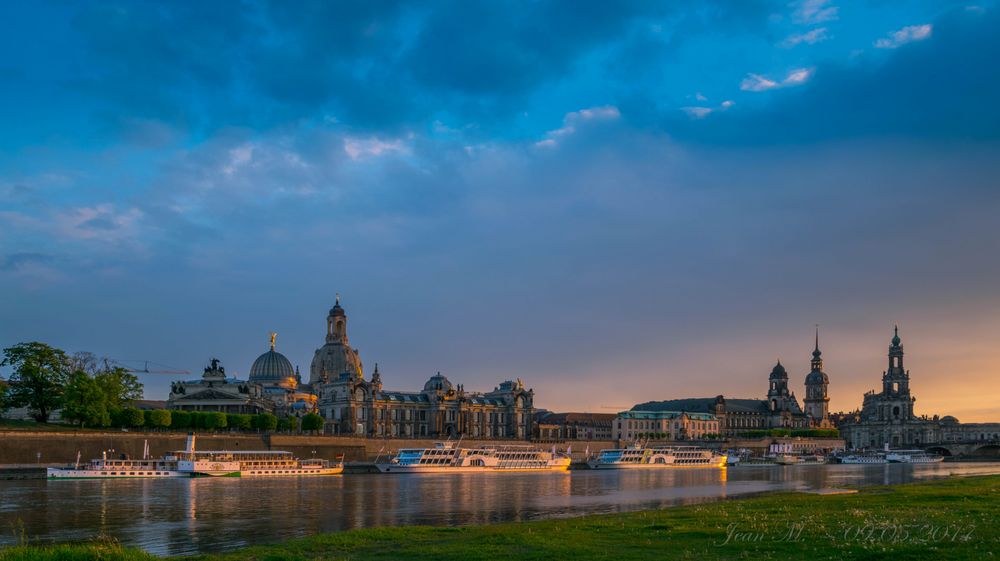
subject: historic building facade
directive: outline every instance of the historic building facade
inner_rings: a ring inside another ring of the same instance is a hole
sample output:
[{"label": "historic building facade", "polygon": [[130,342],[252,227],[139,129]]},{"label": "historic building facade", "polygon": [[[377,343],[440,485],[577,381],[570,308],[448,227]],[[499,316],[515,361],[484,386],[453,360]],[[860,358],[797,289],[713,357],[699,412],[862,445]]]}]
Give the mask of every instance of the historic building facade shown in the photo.
[{"label": "historic building facade", "polygon": [[166,406],[170,409],[197,411],[217,411],[227,413],[254,414],[271,410],[270,404],[263,398],[261,388],[258,384],[227,377],[225,370],[218,359],[212,359],[209,365],[205,368],[201,379],[186,381],[180,381],[172,383]]},{"label": "historic building facade", "polygon": [[555,413],[544,410],[535,412],[535,433],[534,438],[544,440],[611,440],[613,431],[612,426],[616,415],[608,413]]},{"label": "historic building facade", "polygon": [[689,440],[720,436],[720,421],[714,414],[702,412],[654,411],[631,410],[617,414],[613,424],[612,437],[617,440],[634,440],[644,438],[650,439]]},{"label": "historic building facade", "polygon": [[897,326],[891,339],[888,354],[888,366],[882,376],[882,390],[865,392],[861,410],[847,417],[840,427],[841,434],[850,448],[871,448],[919,446],[938,443],[997,440],[1000,435],[1000,423],[984,423],[962,424],[952,416],[937,417],[917,416],[914,410],[915,397],[910,392],[910,373],[904,367],[904,352]]},{"label": "historic building facade", "polygon": [[328,315],[325,342],[315,353],[310,370],[310,386],[317,396],[319,413],[326,419],[327,433],[375,437],[430,438],[460,437],[510,439],[530,439],[533,433],[534,391],[525,388],[521,380],[501,382],[492,392],[467,392],[461,384],[456,385],[439,373],[429,378],[421,391],[392,391],[383,389],[381,373],[376,365],[369,380],[365,378],[359,352],[350,346],[347,331],[347,316],[338,299]]},{"label": "historic building facade", "polygon": [[814,350],[812,354],[811,369],[805,378],[806,396],[804,410],[800,405],[795,393],[789,389],[789,376],[786,369],[779,360],[769,373],[766,399],[725,398],[722,394],[712,398],[691,398],[649,402],[635,405],[630,412],[654,412],[701,413],[713,415],[719,424],[719,435],[732,435],[747,431],[779,428],[796,429],[831,427],[828,409],[828,395],[829,377],[823,370],[823,362],[819,347],[817,330]]}]

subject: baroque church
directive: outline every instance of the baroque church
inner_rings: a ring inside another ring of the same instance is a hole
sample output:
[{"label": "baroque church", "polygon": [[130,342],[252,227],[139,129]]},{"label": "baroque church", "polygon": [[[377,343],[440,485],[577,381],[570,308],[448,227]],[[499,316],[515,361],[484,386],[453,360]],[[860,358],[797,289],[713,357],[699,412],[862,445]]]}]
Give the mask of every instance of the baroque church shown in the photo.
[{"label": "baroque church", "polygon": [[888,365],[882,376],[882,390],[877,392],[873,390],[865,393],[860,411],[850,415],[840,427],[841,435],[851,449],[916,446],[941,443],[991,440],[996,441],[1000,432],[1000,423],[960,423],[954,416],[937,417],[917,416],[913,407],[916,399],[910,392],[910,372],[904,368],[904,349],[896,326],[888,350]]},{"label": "baroque church", "polygon": [[318,400],[319,413],[326,418],[327,433],[377,437],[459,437],[513,439],[529,439],[532,434],[534,390],[525,388],[521,380],[501,382],[492,392],[467,392],[462,384],[455,384],[439,373],[429,378],[421,391],[392,391],[383,389],[382,374],[376,365],[367,380],[358,350],[350,346],[347,330],[347,316],[338,299],[327,317],[325,343],[315,353],[311,366],[309,383]]},{"label": "baroque church", "polygon": [[806,396],[803,402],[806,408],[801,407],[794,392],[789,389],[789,374],[779,360],[769,373],[766,399],[725,398],[722,394],[712,398],[691,398],[648,402],[635,405],[630,411],[668,411],[692,413],[710,413],[718,419],[720,432],[724,436],[748,431],[778,428],[798,429],[811,428],[830,428],[828,387],[830,378],[823,370],[822,354],[820,350],[817,328],[810,372],[805,377]]},{"label": "baroque church", "polygon": [[314,353],[308,381],[304,383],[297,368],[275,348],[276,333],[271,334],[270,349],[254,360],[246,381],[228,377],[217,358],[213,360],[201,379],[173,382],[167,408],[232,413],[272,412],[280,416],[300,416],[315,411],[325,418],[325,433],[372,437],[430,438],[467,437],[486,439],[531,439],[534,426],[534,390],[526,389],[521,379],[504,381],[489,392],[470,392],[439,373],[429,378],[420,391],[392,391],[383,389],[381,373],[377,365],[366,379],[359,351],[350,345],[347,330],[347,316],[338,296],[327,317],[325,343]]}]

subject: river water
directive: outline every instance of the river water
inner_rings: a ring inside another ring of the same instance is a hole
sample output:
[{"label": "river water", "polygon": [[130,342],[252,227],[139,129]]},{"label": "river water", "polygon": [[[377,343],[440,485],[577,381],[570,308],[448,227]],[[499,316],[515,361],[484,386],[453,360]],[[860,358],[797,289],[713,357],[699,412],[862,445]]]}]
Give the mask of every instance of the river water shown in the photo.
[{"label": "river water", "polygon": [[856,486],[903,483],[927,478],[1000,473],[1000,463],[944,463],[920,465],[874,465],[748,466],[724,469],[656,470],[584,470],[562,473],[421,475],[353,474],[323,478],[251,479],[232,478],[26,481],[0,481],[0,544],[11,544],[25,536],[28,540],[53,541],[87,540],[101,533],[160,555],[223,551],[300,536],[371,526],[481,524],[656,508],[780,490],[820,490]]}]

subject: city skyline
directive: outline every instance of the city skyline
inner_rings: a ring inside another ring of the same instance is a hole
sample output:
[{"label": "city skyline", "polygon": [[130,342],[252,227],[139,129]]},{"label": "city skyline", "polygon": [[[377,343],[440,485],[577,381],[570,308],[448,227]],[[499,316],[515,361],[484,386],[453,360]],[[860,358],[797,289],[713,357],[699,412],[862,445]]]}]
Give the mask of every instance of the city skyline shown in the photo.
[{"label": "city skyline", "polygon": [[[518,376],[537,391],[539,408],[607,412],[655,397],[760,396],[774,360],[783,360],[800,401],[817,322],[830,383],[831,411],[851,411],[879,381],[893,324],[901,326],[918,414],[954,415],[964,422],[1000,420],[995,365],[1000,362],[999,196],[1000,74],[991,70],[1000,51],[997,2],[902,1],[884,5],[807,0],[681,4],[625,3],[610,13],[602,3],[531,2],[509,6],[472,2],[439,5],[320,3],[295,8],[268,2],[145,5],[131,2],[9,3],[0,6],[0,147],[0,344],[34,340],[123,360],[150,361],[198,372],[213,355],[243,378],[275,330],[280,350],[303,369],[322,342],[324,316],[339,291],[351,318],[352,339],[370,368],[378,361],[388,388],[413,388],[438,370],[478,391]],[[171,376],[142,377],[151,397],[165,396]]]}]

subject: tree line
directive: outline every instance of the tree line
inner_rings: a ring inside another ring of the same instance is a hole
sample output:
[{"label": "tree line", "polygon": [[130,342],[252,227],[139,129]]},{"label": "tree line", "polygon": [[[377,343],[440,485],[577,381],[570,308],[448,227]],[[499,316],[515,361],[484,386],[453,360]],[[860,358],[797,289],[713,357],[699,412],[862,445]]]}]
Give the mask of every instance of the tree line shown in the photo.
[{"label": "tree line", "polygon": [[47,423],[55,410],[61,410],[62,419],[82,427],[102,427],[145,428],[165,430],[199,429],[210,430],[228,429],[232,430],[293,431],[301,429],[307,431],[322,430],[324,419],[313,412],[300,419],[293,417],[279,418],[269,413],[252,415],[172,410],[138,410],[133,403],[143,397],[143,385],[133,373],[87,352],[79,352],[72,355],[41,342],[18,343],[4,349],[0,367],[9,367],[12,372],[6,381],[0,380],[0,415],[9,408],[27,407],[32,417],[39,423]]}]

